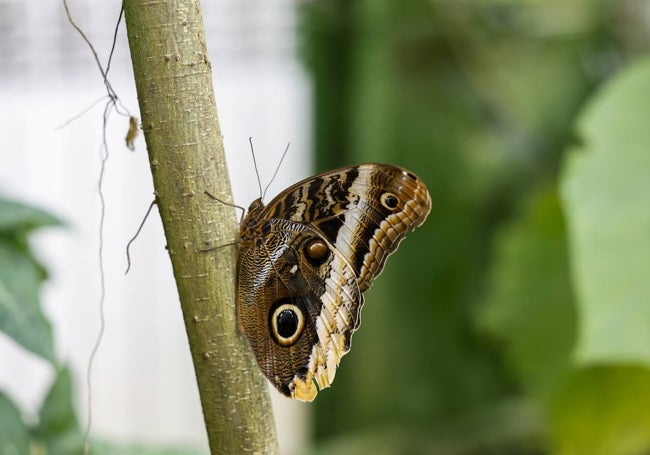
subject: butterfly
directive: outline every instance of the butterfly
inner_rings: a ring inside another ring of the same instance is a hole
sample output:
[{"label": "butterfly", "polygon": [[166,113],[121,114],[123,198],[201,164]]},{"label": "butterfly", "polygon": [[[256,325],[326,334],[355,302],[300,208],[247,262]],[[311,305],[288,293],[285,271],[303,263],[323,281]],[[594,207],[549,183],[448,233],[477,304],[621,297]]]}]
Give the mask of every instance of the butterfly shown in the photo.
[{"label": "butterfly", "polygon": [[330,386],[342,357],[350,350],[352,334],[358,329],[365,292],[382,270],[388,256],[395,251],[405,234],[421,225],[430,211],[431,201],[425,184],[409,170],[387,164],[368,163],[334,170],[316,175],[294,184],[265,205],[260,198],[252,202],[240,226],[237,272],[237,311],[240,328],[247,337],[262,372],[282,395],[304,401],[313,401],[319,390]]}]

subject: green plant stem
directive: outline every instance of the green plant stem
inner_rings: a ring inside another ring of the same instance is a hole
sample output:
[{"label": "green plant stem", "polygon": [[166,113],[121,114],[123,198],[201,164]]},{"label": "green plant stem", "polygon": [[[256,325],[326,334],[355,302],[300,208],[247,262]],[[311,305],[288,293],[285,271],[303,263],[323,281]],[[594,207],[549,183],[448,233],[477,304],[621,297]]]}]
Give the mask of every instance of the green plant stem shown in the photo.
[{"label": "green plant stem", "polygon": [[[124,0],[127,30],[142,120],[159,210],[162,219],[179,295],[199,389],[210,446],[212,454],[259,453],[278,453],[277,442],[266,381],[260,374],[249,347],[236,326],[234,281],[236,246],[215,248],[232,242],[239,232],[233,207],[216,202],[206,195],[207,191],[228,202],[232,198],[212,84],[211,67],[207,54],[199,1],[183,0]],[[182,395],[192,392],[179,390]]]}]

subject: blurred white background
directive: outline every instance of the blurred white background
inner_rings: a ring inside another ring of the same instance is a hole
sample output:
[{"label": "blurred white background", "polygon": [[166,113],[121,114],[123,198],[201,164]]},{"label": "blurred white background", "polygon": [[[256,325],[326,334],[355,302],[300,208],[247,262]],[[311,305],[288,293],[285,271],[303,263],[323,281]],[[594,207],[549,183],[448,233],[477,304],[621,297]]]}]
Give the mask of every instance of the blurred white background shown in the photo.
[{"label": "blurred white background", "polygon": [[[85,378],[88,359],[99,328],[99,289],[98,240],[100,207],[98,193],[103,102],[63,129],[56,129],[106,93],[90,50],[67,22],[61,1],[1,0],[0,5],[0,125],[0,195],[43,208],[65,221],[65,227],[44,230],[35,236],[33,248],[51,274],[41,298],[47,317],[53,322],[57,356],[73,368],[80,421],[85,427],[87,407]],[[208,449],[189,351],[160,221],[155,209],[132,248],[132,269],[125,277],[125,248],[154,196],[143,136],[137,137],[135,153],[123,145],[129,119],[113,114],[108,123],[109,158],[106,165],[104,192],[106,200],[105,244],[106,296],[105,310],[106,330],[93,371],[93,437],[128,443],[138,442]],[[268,182],[288,141],[292,147],[266,199],[310,172],[310,83],[297,58],[296,6],[292,0],[215,0],[203,3],[204,20],[220,118],[236,202],[246,207],[259,194],[247,139],[252,135],[263,184]],[[54,374],[50,366],[0,334],[0,389],[4,390],[24,409],[35,415]],[[117,1],[69,0],[72,15],[93,43],[105,65],[121,2]],[[285,399],[272,390],[282,453],[303,453],[309,436],[308,406]],[[121,23],[109,78],[123,104],[139,118],[125,28]]]}]

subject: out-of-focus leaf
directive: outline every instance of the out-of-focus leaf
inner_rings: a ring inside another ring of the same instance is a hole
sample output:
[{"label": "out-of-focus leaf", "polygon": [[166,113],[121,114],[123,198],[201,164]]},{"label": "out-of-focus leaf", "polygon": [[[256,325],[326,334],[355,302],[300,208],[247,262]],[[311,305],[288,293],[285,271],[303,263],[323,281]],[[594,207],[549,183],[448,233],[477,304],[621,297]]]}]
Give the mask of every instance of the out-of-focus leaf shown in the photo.
[{"label": "out-of-focus leaf", "polygon": [[41,210],[15,202],[0,198],[0,232],[4,232],[16,230],[28,231],[39,227],[52,226],[56,226],[61,224],[59,220],[51,215]]},{"label": "out-of-focus leaf", "polygon": [[382,427],[363,432],[352,432],[342,437],[334,438],[320,445],[314,450],[313,455],[324,455],[328,454],[347,455],[367,454],[380,455],[407,454],[462,455],[493,454],[515,454],[519,455],[539,453],[541,420],[539,415],[525,402],[511,401],[474,410],[459,416],[449,416],[433,425],[425,431],[413,428],[395,427]]},{"label": "out-of-focus leaf", "polygon": [[29,231],[38,227],[60,225],[59,221],[44,211],[0,198],[0,330],[26,349],[52,362],[55,362],[51,328],[41,311],[39,303],[39,293],[40,285],[46,274],[44,270],[33,257],[26,240]]},{"label": "out-of-focus leaf", "polygon": [[[320,169],[362,161],[384,161],[406,166],[426,181],[432,197],[432,210],[427,223],[405,241],[367,295],[360,329],[331,389],[318,398],[315,435],[319,440],[389,427],[428,434],[444,418],[523,391],[543,406],[571,372],[570,356],[576,321],[562,221],[555,197],[540,195],[529,204],[525,219],[510,228],[514,239],[501,239],[496,261],[488,260],[494,244],[492,236],[512,214],[513,209],[540,183],[555,179],[575,115],[598,82],[618,64],[617,57],[629,53],[610,36],[644,36],[626,30],[639,30],[640,17],[627,2],[489,2],[325,0],[306,3],[307,58],[314,73],[316,162]],[[483,301],[487,272],[491,293],[486,324],[507,350],[506,358],[517,377],[515,384],[469,324],[468,317]],[[474,434],[476,428],[467,425],[466,434]],[[387,445],[375,444],[372,449],[386,449]]]},{"label": "out-of-focus leaf", "polygon": [[78,423],[74,408],[72,393],[72,382],[70,373],[67,368],[62,368],[55,379],[42,405],[39,415],[39,425],[36,433],[40,441],[46,448],[49,455],[75,455],[83,452],[83,438]]},{"label": "out-of-focus leaf", "polygon": [[49,323],[44,316],[39,305],[39,291],[42,278],[42,272],[39,266],[28,253],[6,242],[0,241],[0,330],[26,349],[52,362],[55,361],[51,328]]},{"label": "out-of-focus leaf", "polygon": [[562,178],[562,195],[568,226],[574,284],[581,316],[576,354],[579,360],[586,363],[614,362],[619,363],[641,363],[650,367],[650,221],[650,101],[650,59],[627,70],[608,85],[593,101],[583,113],[577,127],[583,145],[570,151],[565,162]]},{"label": "out-of-focus leaf", "polygon": [[29,453],[29,437],[27,428],[24,424],[21,417],[20,412],[14,404],[4,393],[0,392],[0,454],[5,455],[21,455]]},{"label": "out-of-focus leaf", "polygon": [[526,202],[521,218],[502,230],[496,243],[494,262],[489,282],[490,290],[486,304],[479,314],[478,323],[484,330],[503,343],[506,359],[529,391],[544,393],[555,388],[569,366],[569,355],[573,346],[575,317],[573,299],[570,285],[564,224],[557,193],[549,186],[533,194]]},{"label": "out-of-focus leaf", "polygon": [[555,447],[553,453],[559,455],[635,455],[649,453],[650,447],[650,370],[640,367],[594,367],[579,371],[569,380],[555,398],[551,414],[550,427]]}]

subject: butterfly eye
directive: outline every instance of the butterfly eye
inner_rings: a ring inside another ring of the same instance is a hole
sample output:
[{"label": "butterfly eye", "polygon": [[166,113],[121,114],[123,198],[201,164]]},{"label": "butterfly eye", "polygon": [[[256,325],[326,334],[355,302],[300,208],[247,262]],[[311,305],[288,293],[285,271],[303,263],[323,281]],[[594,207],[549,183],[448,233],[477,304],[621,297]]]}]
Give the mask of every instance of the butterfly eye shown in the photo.
[{"label": "butterfly eye", "polygon": [[330,250],[325,242],[318,238],[314,238],[307,241],[304,245],[303,250],[307,260],[314,266],[318,266],[322,264],[326,261],[330,254]]},{"label": "butterfly eye", "polygon": [[302,310],[293,303],[284,303],[276,307],[271,316],[271,331],[273,336],[280,345],[285,346],[289,346],[293,344],[297,341],[303,330],[304,326],[304,318]]},{"label": "butterfly eye", "polygon": [[399,200],[396,195],[393,194],[389,192],[386,192],[381,195],[380,200],[381,204],[386,208],[390,210],[393,210],[397,208],[399,204]]}]

